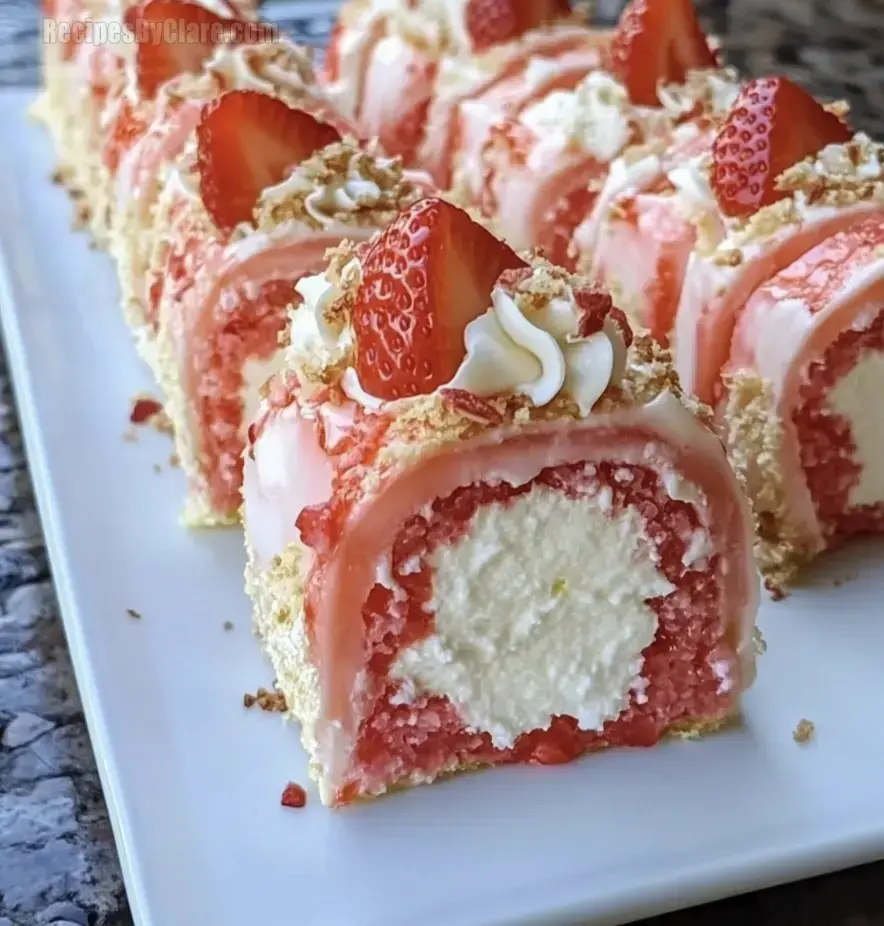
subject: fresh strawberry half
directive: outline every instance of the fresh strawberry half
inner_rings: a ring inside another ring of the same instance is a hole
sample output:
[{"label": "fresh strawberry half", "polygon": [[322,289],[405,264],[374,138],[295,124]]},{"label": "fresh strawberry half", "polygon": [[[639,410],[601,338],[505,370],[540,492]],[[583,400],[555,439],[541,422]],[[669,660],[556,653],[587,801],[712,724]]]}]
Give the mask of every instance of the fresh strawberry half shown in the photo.
[{"label": "fresh strawberry half", "polygon": [[718,64],[716,56],[710,47],[690,0],[633,0],[622,14],[611,44],[612,67],[628,89],[632,102],[638,105],[658,106],[657,88],[659,83],[684,83],[689,70],[715,68]]},{"label": "fresh strawberry half", "polygon": [[804,89],[783,76],[752,80],[742,89],[713,145],[712,186],[722,212],[731,217],[747,216],[787,195],[776,189],[777,178],[785,170],[828,145],[847,142],[852,136],[852,130],[835,115],[829,112]]},{"label": "fresh strawberry half", "polygon": [[569,16],[571,10],[568,0],[469,0],[465,10],[465,24],[475,52],[481,52],[495,45],[516,39],[525,33],[546,23]]},{"label": "fresh strawberry half", "polygon": [[357,345],[356,368],[362,387],[376,397],[389,401],[432,392],[452,379],[465,356],[464,331],[466,325],[489,309],[492,289],[503,271],[525,266],[524,262],[508,247],[461,210],[443,200],[431,196],[403,212],[375,241],[362,263],[362,280],[352,318]]},{"label": "fresh strawberry half", "polygon": [[223,17],[197,4],[179,0],[150,0],[128,18],[126,24],[136,35],[136,71],[139,91],[147,98],[153,98],[165,83],[185,73],[198,74],[211,56],[215,47],[231,39],[235,27],[246,27],[246,22]]},{"label": "fresh strawberry half", "polygon": [[290,170],[324,147],[341,140],[338,131],[332,126],[321,122],[309,113],[291,108],[278,99],[254,90],[234,90],[226,93],[205,105],[197,130],[198,156],[202,201],[217,226],[222,232],[231,232],[239,223],[251,221],[256,204],[265,189],[283,181]]}]

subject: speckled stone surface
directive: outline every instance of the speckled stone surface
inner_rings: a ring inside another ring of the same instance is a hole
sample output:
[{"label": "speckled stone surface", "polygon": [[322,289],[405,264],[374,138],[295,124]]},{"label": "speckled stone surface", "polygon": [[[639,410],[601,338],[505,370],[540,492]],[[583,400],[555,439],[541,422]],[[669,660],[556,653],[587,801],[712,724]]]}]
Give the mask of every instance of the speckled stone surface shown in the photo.
[{"label": "speckled stone surface", "polygon": [[[52,589],[3,363],[0,355],[0,926],[132,926],[119,865]],[[748,73],[786,72],[822,95],[850,99],[857,126],[884,135],[884,0],[776,0],[699,0],[706,24],[722,37],[730,61]],[[884,863],[652,920],[653,926],[884,926]],[[0,86],[37,83],[37,0],[0,0]],[[327,17],[286,21],[303,40],[319,42],[329,26]],[[598,7],[604,19],[615,17],[620,0],[600,0]]]}]

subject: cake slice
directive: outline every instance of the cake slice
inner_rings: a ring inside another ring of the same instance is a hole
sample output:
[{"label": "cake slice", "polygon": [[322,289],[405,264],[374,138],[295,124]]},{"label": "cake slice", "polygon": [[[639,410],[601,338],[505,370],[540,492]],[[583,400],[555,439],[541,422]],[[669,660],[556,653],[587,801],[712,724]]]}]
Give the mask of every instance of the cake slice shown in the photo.
[{"label": "cake slice", "polygon": [[418,154],[419,165],[427,170],[442,189],[455,188],[475,194],[481,184],[481,153],[494,125],[503,117],[516,115],[553,91],[573,89],[587,74],[601,67],[610,38],[610,33],[566,22],[531,30],[516,40],[474,56],[468,65],[457,58],[444,58],[440,64],[433,98],[428,109],[423,141]]},{"label": "cake slice", "polygon": [[665,357],[646,336],[634,341],[625,319],[605,293],[538,258],[529,265],[456,206],[428,197],[407,210],[371,243],[337,251],[324,275],[301,281],[304,303],[293,311],[287,368],[275,377],[250,430],[244,481],[244,519],[248,551],[247,584],[259,633],[306,748],[324,803],[339,806],[469,768],[515,762],[555,764],[611,746],[651,746],[667,735],[690,736],[711,732],[732,720],[754,672],[753,627],[757,595],[748,511],[705,412],[684,399]]},{"label": "cake slice", "polygon": [[[128,111],[143,97],[153,98],[166,80],[185,71],[196,71],[218,42],[252,40],[256,27],[246,10],[251,10],[252,3],[242,8],[229,0],[143,0],[139,2],[112,3],[107,0],[60,0],[44,10],[44,16],[66,24],[77,23],[81,32],[69,34],[69,42],[44,43],[44,93],[36,110],[51,130],[59,158],[59,173],[77,202],[82,222],[88,226],[99,246],[109,246],[112,180],[108,168],[108,132],[111,136],[111,148],[123,145],[134,135],[139,123]],[[179,36],[182,26],[200,38],[196,41]],[[178,36],[172,45],[168,36]],[[122,108],[125,118],[116,118]]]},{"label": "cake slice", "polygon": [[735,74],[728,70],[691,71],[686,84],[661,86],[660,96],[674,126],[669,137],[652,140],[649,144],[627,148],[612,164],[590,211],[572,234],[568,251],[580,271],[616,292],[618,303],[635,323],[649,330],[661,344],[667,345],[675,320],[688,261],[699,241],[704,248],[715,245],[726,232],[726,224],[715,201],[708,178],[712,145],[740,88]]},{"label": "cake slice", "polygon": [[329,94],[346,117],[353,118],[367,136],[378,138],[385,151],[403,157],[406,166],[413,163],[423,140],[426,120],[442,70],[453,67],[473,68],[472,57],[514,41],[543,24],[572,18],[568,0],[466,0],[450,3],[429,1],[376,4],[368,0],[354,0],[344,5],[330,43],[324,71]]},{"label": "cake slice", "polygon": [[[842,156],[837,151],[819,161],[819,176],[807,190],[804,183],[781,185],[784,172],[830,145],[848,145],[844,152],[854,156],[865,149],[867,138],[851,142],[852,131],[842,119],[842,107],[825,107],[787,78],[761,78],[746,82],[713,144],[712,157],[706,171],[711,208],[718,211],[725,226],[724,233],[707,241],[700,237],[688,260],[673,330],[677,368],[684,388],[706,403],[715,404],[720,397],[720,378],[728,357],[736,319],[755,289],[859,214],[881,207],[876,182],[879,164],[875,155],[866,167],[858,163],[855,170],[844,172]],[[830,159],[840,164],[837,173],[827,170]]]},{"label": "cake slice", "polygon": [[796,580],[802,567],[821,552],[859,535],[884,533],[884,476],[878,408],[884,386],[884,149],[862,138],[833,146],[787,172],[782,183],[830,218],[793,234],[803,237],[802,254],[769,263],[764,281],[742,300],[736,313],[728,359],[721,373],[719,411],[732,462],[750,498],[756,522],[758,559],[770,591],[779,596]]},{"label": "cake slice", "polygon": [[369,237],[421,194],[421,177],[404,174],[399,161],[384,157],[372,146],[361,147],[352,138],[342,140],[338,129],[313,113],[290,107],[279,98],[253,90],[232,90],[205,105],[197,128],[195,149],[178,159],[178,182],[165,187],[154,215],[153,247],[148,272],[148,337],[155,337],[155,368],[175,429],[177,451],[190,485],[185,519],[192,525],[226,524],[239,518],[242,459],[247,419],[257,406],[259,389],[278,363],[278,343],[299,279],[322,268],[326,251],[339,245],[343,237],[356,241]]},{"label": "cake slice", "polygon": [[126,318],[135,333],[138,347],[149,364],[159,298],[149,291],[149,262],[154,241],[155,211],[163,190],[169,186],[180,191],[184,179],[178,162],[192,162],[196,151],[196,130],[205,104],[231,89],[256,89],[278,97],[290,105],[305,107],[335,125],[339,132],[353,131],[349,125],[330,110],[315,82],[307,51],[284,39],[236,44],[222,44],[211,49],[200,73],[172,76],[155,97],[142,97],[135,105],[123,100],[105,146],[105,163],[113,179],[113,216],[112,253],[116,260]]},{"label": "cake slice", "polygon": [[[593,69],[573,89],[557,89],[538,98],[529,106],[511,110],[491,128],[488,141],[478,155],[479,170],[461,169],[461,177],[481,177],[480,190],[457,188],[460,197],[478,196],[483,211],[496,217],[501,231],[515,247],[541,247],[549,260],[570,270],[594,252],[595,240],[587,240],[586,229],[575,242],[576,231],[587,221],[614,163],[628,149],[645,146],[649,152],[662,151],[676,138],[676,126],[706,118],[701,107],[684,110],[686,76],[716,67],[716,58],[700,28],[690,2],[679,0],[642,0],[626,9],[614,34],[605,66]],[[674,50],[669,55],[649,55],[649,31],[654,41],[664,47],[671,43]],[[654,91],[651,97],[643,90],[644,83],[652,78]]]}]

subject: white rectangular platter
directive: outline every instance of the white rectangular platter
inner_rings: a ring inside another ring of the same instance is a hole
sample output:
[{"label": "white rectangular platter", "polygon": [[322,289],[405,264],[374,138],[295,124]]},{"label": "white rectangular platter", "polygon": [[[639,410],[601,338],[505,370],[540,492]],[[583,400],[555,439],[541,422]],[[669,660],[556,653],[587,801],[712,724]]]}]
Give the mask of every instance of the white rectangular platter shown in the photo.
[{"label": "white rectangular platter", "polygon": [[[704,741],[595,756],[566,767],[505,769],[473,775],[340,812],[324,810],[312,788],[306,810],[284,810],[278,801],[286,781],[308,782],[297,734],[272,716],[242,709],[242,694],[272,680],[249,630],[249,608],[241,589],[243,560],[239,531],[188,534],[176,521],[183,490],[181,473],[165,465],[172,446],[160,434],[143,433],[135,443],[123,441],[131,395],[152,385],[134,353],[120,313],[112,264],[70,228],[71,209],[63,192],[48,181],[54,163],[42,129],[24,121],[28,94],[0,94],[0,125],[7,127],[0,153],[0,224],[2,325],[58,595],[135,915],[140,926],[466,926],[537,922],[616,923],[884,856],[884,727],[879,720],[884,699],[884,547],[863,545],[829,561],[812,586],[783,603],[764,605],[761,622],[769,644],[742,728]],[[816,738],[802,747],[791,734],[802,717],[816,723]]]}]

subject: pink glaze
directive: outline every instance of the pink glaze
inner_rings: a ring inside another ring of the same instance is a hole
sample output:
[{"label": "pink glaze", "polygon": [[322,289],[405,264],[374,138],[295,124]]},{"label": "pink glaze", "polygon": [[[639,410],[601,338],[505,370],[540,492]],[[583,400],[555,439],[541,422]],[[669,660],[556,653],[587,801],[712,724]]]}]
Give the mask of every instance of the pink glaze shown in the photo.
[{"label": "pink glaze", "polygon": [[436,73],[436,63],[421,50],[395,35],[387,35],[375,45],[364,75],[364,90],[358,120],[361,132],[367,137],[377,137],[386,153],[401,156],[406,165],[413,164],[423,133],[427,110],[432,97]]},{"label": "pink glaze", "polygon": [[[243,495],[247,517],[245,526],[259,565],[265,567],[290,544],[299,540],[296,520],[304,508],[326,501],[332,493],[333,466],[320,443],[315,417],[307,419],[296,401],[284,408],[271,410],[262,421],[260,439],[245,456]],[[339,427],[344,428],[353,421],[353,406],[339,407],[328,413],[336,416]]]},{"label": "pink glaze", "polygon": [[[698,206],[686,200],[667,178],[667,172],[681,167],[693,158],[709,150],[715,132],[698,130],[686,140],[674,145],[663,158],[648,162],[646,170],[638,171],[625,190],[610,186],[601,193],[591,214],[574,235],[579,269],[617,292],[621,307],[639,324],[649,329],[654,337],[665,346],[674,324],[688,263],[697,240],[695,221]],[[706,238],[721,239],[726,229],[711,193],[704,217]]]}]

